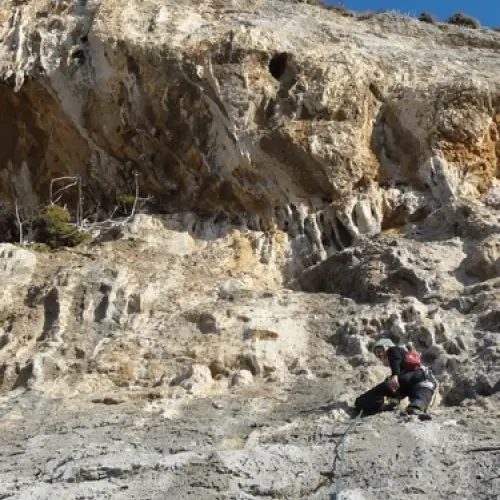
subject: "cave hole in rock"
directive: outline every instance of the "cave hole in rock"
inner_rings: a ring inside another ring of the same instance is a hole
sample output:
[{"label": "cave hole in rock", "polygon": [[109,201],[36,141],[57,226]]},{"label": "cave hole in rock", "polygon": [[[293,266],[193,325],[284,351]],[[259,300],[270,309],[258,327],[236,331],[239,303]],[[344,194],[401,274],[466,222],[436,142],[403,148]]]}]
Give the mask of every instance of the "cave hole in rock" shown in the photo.
[{"label": "cave hole in rock", "polygon": [[99,322],[106,318],[110,300],[109,296],[111,292],[112,288],[109,284],[101,283],[99,291],[101,294],[101,300],[94,312],[94,321]]},{"label": "cave hole in rock", "polygon": [[357,206],[355,206],[352,211],[351,217],[352,219],[353,224],[356,226],[358,226],[358,221],[357,210]]},{"label": "cave hole in rock", "polygon": [[285,52],[281,52],[274,55],[271,59],[268,65],[269,71],[274,78],[279,81],[285,72],[288,62],[289,55]]},{"label": "cave hole in rock", "polygon": [[47,339],[51,334],[56,327],[59,319],[60,311],[59,293],[57,288],[52,288],[47,294],[44,299],[44,321],[42,333],[38,340],[41,341]]},{"label": "cave hole in rock", "polygon": [[329,222],[328,227],[330,238],[332,244],[336,249],[337,250],[341,250],[342,246],[337,237],[335,231],[334,226],[332,222]]},{"label": "cave hole in rock", "polygon": [[340,241],[341,244],[343,248],[346,248],[351,246],[353,242],[353,239],[351,235],[348,230],[338,216],[336,218],[337,220],[337,224],[336,224]]},{"label": "cave hole in rock", "polygon": [[83,50],[84,49],[78,48],[72,52],[71,57],[73,59],[77,61],[78,61],[79,64],[83,64],[85,61],[85,54]]},{"label": "cave hole in rock", "polygon": [[29,380],[33,375],[34,364],[33,360],[29,360],[23,368],[16,366],[16,374],[18,375],[11,389],[14,390],[20,387],[26,387]]},{"label": "cave hole in rock", "polygon": [[324,248],[325,246],[325,248],[330,246],[330,241],[328,237],[324,231],[321,234],[321,241]]}]

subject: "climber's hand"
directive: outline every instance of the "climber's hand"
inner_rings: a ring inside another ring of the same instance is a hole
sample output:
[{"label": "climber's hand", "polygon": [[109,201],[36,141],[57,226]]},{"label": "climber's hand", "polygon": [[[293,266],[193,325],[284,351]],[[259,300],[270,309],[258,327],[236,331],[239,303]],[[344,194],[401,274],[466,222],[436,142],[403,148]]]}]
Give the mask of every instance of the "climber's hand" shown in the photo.
[{"label": "climber's hand", "polygon": [[397,374],[391,377],[391,388],[395,393],[399,388],[400,386]]}]

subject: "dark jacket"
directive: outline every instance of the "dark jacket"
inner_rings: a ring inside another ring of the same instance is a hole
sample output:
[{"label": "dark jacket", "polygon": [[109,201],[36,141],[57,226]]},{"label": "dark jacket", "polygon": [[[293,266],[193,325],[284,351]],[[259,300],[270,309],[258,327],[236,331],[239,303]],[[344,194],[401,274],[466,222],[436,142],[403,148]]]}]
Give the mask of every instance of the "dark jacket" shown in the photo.
[{"label": "dark jacket", "polygon": [[391,374],[392,376],[396,375],[400,375],[401,372],[405,371],[403,365],[406,352],[404,348],[397,346],[393,346],[388,349],[387,354],[389,365],[391,369]]}]

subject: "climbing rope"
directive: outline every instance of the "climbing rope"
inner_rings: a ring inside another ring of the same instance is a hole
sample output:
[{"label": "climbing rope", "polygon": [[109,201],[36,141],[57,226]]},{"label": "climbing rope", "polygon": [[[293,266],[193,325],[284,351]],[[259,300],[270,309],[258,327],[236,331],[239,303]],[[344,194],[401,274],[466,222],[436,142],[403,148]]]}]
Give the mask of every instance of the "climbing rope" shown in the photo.
[{"label": "climbing rope", "polygon": [[330,500],[340,500],[340,496],[342,488],[342,482],[344,466],[345,445],[345,441],[349,433],[359,424],[363,414],[363,410],[362,409],[355,418],[349,425],[346,430],[342,435],[337,442],[335,446],[335,454],[333,468],[335,473],[337,467],[337,463],[339,464],[338,467],[339,471],[334,490],[331,495]]}]

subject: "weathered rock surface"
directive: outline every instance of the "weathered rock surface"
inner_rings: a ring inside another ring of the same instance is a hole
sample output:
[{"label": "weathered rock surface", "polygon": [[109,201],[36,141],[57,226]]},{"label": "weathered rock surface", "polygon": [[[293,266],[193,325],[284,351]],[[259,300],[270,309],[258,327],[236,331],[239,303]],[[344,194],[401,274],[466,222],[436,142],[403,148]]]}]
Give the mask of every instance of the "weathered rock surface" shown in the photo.
[{"label": "weathered rock surface", "polygon": [[[390,493],[389,477],[402,461],[420,475],[413,481],[392,479],[394,488],[407,488],[409,495],[431,494],[420,478],[433,476],[447,490],[446,473],[458,477],[467,466],[478,472],[461,477],[459,490],[473,489],[478,498],[494,499],[498,455],[488,453],[470,462],[456,446],[491,439],[500,391],[499,304],[500,282],[496,279],[464,284],[460,270],[465,254],[458,238],[430,243],[399,237],[395,246],[381,238],[331,257],[305,275],[359,249],[369,266],[385,260],[379,257],[400,250],[406,258],[391,260],[393,289],[372,273],[361,274],[357,262],[345,261],[341,274],[353,290],[325,290],[331,293],[308,293],[283,289],[278,266],[261,263],[259,255],[250,250],[240,259],[239,239],[258,237],[258,233],[231,233],[212,241],[193,234],[190,251],[175,252],[169,244],[189,237],[170,229],[169,217],[152,218],[141,214],[137,219],[147,227],[158,226],[154,242],[123,226],[121,239],[71,250],[38,254],[30,286],[20,287],[12,318],[4,329],[9,338],[0,351],[6,417],[1,422],[6,435],[29,433],[37,444],[2,479],[6,494],[18,492],[22,498],[46,498],[62,490],[92,498],[125,497],[187,498],[202,494],[214,498],[324,498],[339,482],[339,475],[331,472],[335,440],[325,435],[337,436],[349,423],[348,409],[355,395],[387,375],[370,352],[374,339],[386,334],[403,343],[412,342],[439,379],[442,409],[435,414],[435,423],[402,422],[394,435],[395,415],[368,420],[349,441],[348,475],[342,484],[361,498],[376,498],[381,492],[395,500],[400,493]],[[31,431],[14,404],[36,406],[44,409],[61,404],[60,420],[40,416],[52,429]],[[387,450],[373,475],[359,473],[374,458],[373,435],[386,440],[390,428],[392,433]],[[112,444],[96,424],[112,433],[136,435],[134,451],[127,440]],[[54,437],[70,426],[79,429],[70,446]],[[440,283],[428,289],[407,286],[407,276],[422,276],[422,283]],[[108,404],[102,423],[91,406]],[[408,450],[403,461],[393,459],[394,448]],[[428,245],[427,259],[419,259],[415,249]],[[23,459],[42,468],[35,478]],[[360,301],[363,290],[369,290],[372,300]],[[152,448],[147,444],[161,441],[168,448]],[[198,230],[212,225],[197,219]],[[288,409],[275,415],[277,403]],[[468,429],[479,418],[484,425]],[[127,411],[111,409],[126,404]],[[257,430],[244,429],[258,422]],[[84,439],[86,452],[77,444]],[[447,423],[459,419],[458,427]]]},{"label": "weathered rock surface", "polygon": [[0,302],[3,307],[10,305],[16,290],[30,284],[36,265],[36,257],[33,253],[10,244],[2,244],[0,246]]},{"label": "weathered rock surface", "polygon": [[464,264],[471,273],[484,280],[500,277],[500,234],[496,234],[488,237],[483,240],[476,246],[475,246]]},{"label": "weathered rock surface", "polygon": [[[117,194],[133,192],[134,173],[140,173],[142,195],[155,195],[156,207],[194,209],[241,215],[258,227],[306,231],[319,254],[347,246],[359,234],[375,235],[385,225],[411,217],[419,218],[435,204],[460,196],[481,197],[498,174],[500,97],[500,35],[494,31],[468,30],[449,25],[435,26],[388,14],[361,21],[316,6],[276,0],[248,2],[90,0],[86,2],[33,0],[23,3],[4,1],[0,74],[11,87],[2,86],[0,100],[4,112],[13,117],[14,126],[2,132],[4,146],[0,160],[3,196],[22,199],[25,206],[46,201],[49,181],[61,175],[81,175],[84,186],[85,205],[91,216],[98,206],[112,208]],[[74,193],[67,193],[67,202],[74,200]]]},{"label": "weathered rock surface", "polygon": [[[499,489],[497,441],[491,440],[491,427],[500,416],[497,411],[466,408],[440,411],[433,422],[404,421],[390,413],[362,421],[346,439],[342,466],[336,444],[350,422],[341,408],[328,403],[332,395],[339,395],[337,382],[320,380],[297,383],[286,390],[265,387],[213,398],[201,398],[190,404],[160,402],[89,406],[85,400],[70,405],[60,400],[39,400],[32,394],[21,397],[13,395],[2,405],[0,493],[6,498],[38,499],[59,496],[67,498],[164,499],[206,498],[211,500],[234,499],[329,499],[335,491],[340,498],[399,500],[403,496],[412,499],[469,498],[495,500]],[[20,416],[32,412],[33,419],[26,421]],[[337,478],[342,467],[342,482]],[[426,478],[432,478],[432,484],[425,483]]]},{"label": "weathered rock surface", "polygon": [[[78,201],[77,185],[51,196],[74,211],[83,202],[79,222],[93,237],[92,243],[45,253],[28,246],[0,245],[0,447],[0,498],[108,498],[321,499],[342,486],[343,499],[498,498],[498,456],[495,425],[499,415],[500,373],[499,177],[500,169],[500,33],[429,24],[390,14],[350,17],[317,6],[276,0],[244,2],[100,0],[57,2],[3,2],[0,35],[0,111],[11,119],[0,124],[0,200],[15,202],[21,218],[29,219],[48,198],[52,179],[64,176],[81,179],[83,198]],[[394,413],[363,421],[348,441],[343,480],[332,463],[339,460],[335,444],[348,424],[353,397],[388,374],[370,352],[374,341],[383,334],[401,343],[412,342],[438,379],[441,404],[432,423],[399,420]],[[121,195],[134,193],[138,181],[137,213],[115,208]],[[14,220],[1,236],[11,240],[18,223]]]}]

